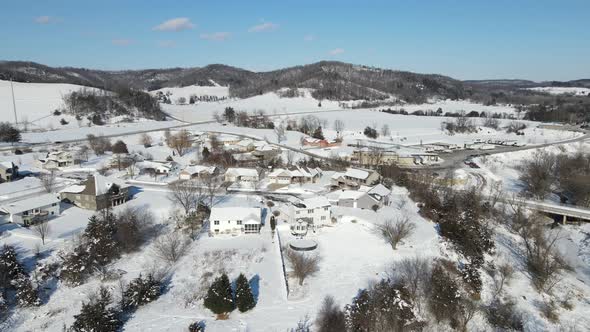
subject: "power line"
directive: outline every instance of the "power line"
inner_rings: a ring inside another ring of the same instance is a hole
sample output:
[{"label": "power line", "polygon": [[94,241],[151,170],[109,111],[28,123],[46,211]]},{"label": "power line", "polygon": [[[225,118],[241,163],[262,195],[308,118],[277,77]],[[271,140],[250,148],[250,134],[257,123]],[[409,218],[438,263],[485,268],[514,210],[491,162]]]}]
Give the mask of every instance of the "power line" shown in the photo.
[{"label": "power line", "polygon": [[12,97],[13,106],[15,122],[15,125],[18,126],[18,122],[17,115],[15,99],[14,95],[14,91],[12,77],[10,77],[10,81]]}]

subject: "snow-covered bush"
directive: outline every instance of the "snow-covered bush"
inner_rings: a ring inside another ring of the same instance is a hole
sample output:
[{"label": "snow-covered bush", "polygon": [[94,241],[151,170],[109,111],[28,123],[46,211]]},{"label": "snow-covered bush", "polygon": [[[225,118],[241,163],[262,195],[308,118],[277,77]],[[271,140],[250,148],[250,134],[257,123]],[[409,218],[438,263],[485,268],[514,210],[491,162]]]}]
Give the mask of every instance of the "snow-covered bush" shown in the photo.
[{"label": "snow-covered bush", "polygon": [[216,314],[221,318],[226,318],[226,315],[235,309],[235,305],[234,301],[230,282],[228,276],[225,274],[223,274],[215,280],[209,289],[207,295],[204,300],[204,306],[209,309]]},{"label": "snow-covered bush", "polygon": [[89,331],[98,331],[111,332],[118,331],[122,323],[116,310],[111,307],[112,298],[107,288],[101,287],[97,293],[91,297],[89,302],[82,304],[82,308],[79,314],[74,316],[74,322],[71,328],[72,331],[86,332]]},{"label": "snow-covered bush", "polygon": [[236,281],[235,300],[236,306],[240,312],[245,312],[252,309],[256,306],[256,302],[247,278],[246,278],[244,274],[240,274]]},{"label": "snow-covered bush", "polygon": [[123,292],[122,301],[122,305],[124,309],[133,309],[153,301],[157,299],[161,295],[162,289],[161,281],[156,279],[152,274],[148,274],[146,278],[142,278],[141,274],[138,278],[132,280],[125,291]]}]

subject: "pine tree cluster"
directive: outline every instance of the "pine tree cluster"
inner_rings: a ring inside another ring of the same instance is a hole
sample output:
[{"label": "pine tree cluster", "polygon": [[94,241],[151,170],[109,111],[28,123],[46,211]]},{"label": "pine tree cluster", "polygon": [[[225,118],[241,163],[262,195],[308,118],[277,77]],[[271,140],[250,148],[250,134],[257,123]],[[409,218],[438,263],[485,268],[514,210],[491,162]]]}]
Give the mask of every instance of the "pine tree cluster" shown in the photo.
[{"label": "pine tree cluster", "polygon": [[254,308],[256,304],[255,299],[248,281],[244,274],[240,274],[236,281],[236,285],[235,294],[232,290],[231,284],[227,275],[224,272],[220,277],[216,278],[210,287],[204,300],[204,306],[217,315],[221,315],[229,313],[237,307],[240,312],[245,312]]},{"label": "pine tree cluster", "polygon": [[15,292],[15,301],[17,305],[22,307],[37,306],[41,304],[37,291],[28,275],[21,264],[18,261],[16,252],[13,247],[4,245],[0,253],[0,311],[2,311],[2,307],[8,308],[7,292],[11,290]]}]

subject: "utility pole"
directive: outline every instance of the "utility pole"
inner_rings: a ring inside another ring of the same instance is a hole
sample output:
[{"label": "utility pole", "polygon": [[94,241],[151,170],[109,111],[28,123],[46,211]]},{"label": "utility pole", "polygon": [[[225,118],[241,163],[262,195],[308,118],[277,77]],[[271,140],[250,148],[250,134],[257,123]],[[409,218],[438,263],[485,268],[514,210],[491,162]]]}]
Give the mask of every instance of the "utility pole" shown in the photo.
[{"label": "utility pole", "polygon": [[13,86],[12,77],[10,79],[11,88],[12,98],[14,114],[15,121],[15,125],[18,126],[18,122],[17,115],[15,99],[14,94],[14,90]]}]

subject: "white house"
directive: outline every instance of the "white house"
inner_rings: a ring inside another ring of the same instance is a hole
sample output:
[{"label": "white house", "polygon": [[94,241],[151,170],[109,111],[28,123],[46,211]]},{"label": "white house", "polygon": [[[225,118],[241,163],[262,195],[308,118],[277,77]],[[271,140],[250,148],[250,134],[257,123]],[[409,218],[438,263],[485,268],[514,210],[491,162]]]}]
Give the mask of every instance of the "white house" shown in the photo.
[{"label": "white house", "polygon": [[261,212],[260,208],[230,207],[213,207],[210,214],[209,221],[210,232],[212,235],[225,234],[237,235],[242,234],[255,234],[259,233],[261,222]]},{"label": "white house", "polygon": [[73,156],[70,152],[66,151],[53,151],[48,153],[44,159],[40,159],[39,162],[42,168],[47,169],[55,169],[74,165],[74,160]]},{"label": "white house", "polygon": [[259,174],[257,170],[252,168],[228,168],[225,173],[224,177],[226,182],[247,182],[251,183],[259,181]]},{"label": "white house", "polygon": [[390,205],[390,198],[391,190],[381,184],[379,184],[367,191],[367,192],[370,197],[381,207]]},{"label": "white house", "polygon": [[358,190],[336,190],[328,195],[329,201],[334,205],[345,207],[364,209],[377,209],[389,205],[390,196],[391,190],[380,184],[371,188],[363,186]]},{"label": "white house", "polygon": [[206,177],[210,177],[217,174],[217,168],[214,166],[210,166],[195,165],[191,166],[186,166],[179,174],[179,180],[188,180]]},{"label": "white house", "polygon": [[321,227],[331,224],[332,220],[331,208],[331,204],[329,200],[322,196],[319,196],[311,198],[305,199],[300,202],[292,204],[285,208],[281,209],[280,218],[290,224],[291,232],[295,235],[305,235],[309,231],[314,231]]},{"label": "white house", "polygon": [[56,216],[60,215],[60,200],[56,194],[44,194],[4,205],[0,209],[1,212],[7,215],[10,222],[28,226],[40,221],[43,221]]}]

